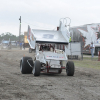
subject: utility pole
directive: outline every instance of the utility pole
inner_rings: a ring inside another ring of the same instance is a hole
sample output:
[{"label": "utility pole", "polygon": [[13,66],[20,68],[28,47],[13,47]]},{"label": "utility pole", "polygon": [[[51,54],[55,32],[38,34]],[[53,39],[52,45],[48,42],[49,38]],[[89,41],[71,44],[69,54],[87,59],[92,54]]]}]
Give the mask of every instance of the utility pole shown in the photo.
[{"label": "utility pole", "polygon": [[19,19],[20,21],[19,32],[19,41],[20,43],[20,39],[21,31],[21,15]]}]

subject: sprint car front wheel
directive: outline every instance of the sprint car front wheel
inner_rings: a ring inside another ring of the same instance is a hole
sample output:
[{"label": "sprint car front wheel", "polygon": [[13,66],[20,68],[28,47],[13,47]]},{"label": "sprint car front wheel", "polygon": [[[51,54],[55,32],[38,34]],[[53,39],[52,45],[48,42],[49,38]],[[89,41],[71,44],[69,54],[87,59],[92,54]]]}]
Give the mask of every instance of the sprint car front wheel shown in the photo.
[{"label": "sprint car front wheel", "polygon": [[67,76],[73,76],[74,75],[75,67],[73,62],[72,61],[68,61],[66,65],[66,70]]},{"label": "sprint car front wheel", "polygon": [[40,61],[36,60],[34,64],[33,71],[32,71],[34,75],[35,76],[40,76],[41,66],[41,65]]}]

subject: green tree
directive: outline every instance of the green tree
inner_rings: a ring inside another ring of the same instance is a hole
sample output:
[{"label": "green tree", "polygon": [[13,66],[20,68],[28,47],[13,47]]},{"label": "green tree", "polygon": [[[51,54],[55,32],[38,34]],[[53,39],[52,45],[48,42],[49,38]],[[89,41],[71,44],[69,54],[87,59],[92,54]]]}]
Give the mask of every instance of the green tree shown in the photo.
[{"label": "green tree", "polygon": [[[1,42],[4,38],[4,40],[9,40],[10,39],[12,41],[19,41],[19,36],[13,35],[12,33],[8,32],[4,33],[3,32],[0,36],[0,40]],[[20,40],[23,41],[24,39],[24,35],[20,35]]]}]

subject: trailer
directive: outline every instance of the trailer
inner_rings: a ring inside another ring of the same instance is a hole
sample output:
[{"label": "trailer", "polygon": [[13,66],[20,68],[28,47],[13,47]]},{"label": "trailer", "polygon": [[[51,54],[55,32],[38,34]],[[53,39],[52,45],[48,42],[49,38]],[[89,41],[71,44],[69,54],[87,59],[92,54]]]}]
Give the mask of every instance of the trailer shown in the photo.
[{"label": "trailer", "polygon": [[90,54],[91,53],[89,47],[90,49],[90,45],[92,41],[93,42],[95,47],[94,52],[94,54],[98,55],[98,51],[100,51],[100,23],[95,23],[93,24],[88,24],[74,27],[70,27],[70,33],[72,40],[73,41],[77,41],[81,42],[82,48],[82,53]]},{"label": "trailer", "polygon": [[[68,17],[66,18],[60,19],[59,31],[58,29],[57,31],[51,30],[41,30],[31,29],[29,25],[28,28],[28,34],[27,38],[30,46],[32,49],[36,51],[35,54],[35,58],[33,61],[32,57],[22,57],[22,59],[20,61],[20,69],[22,74],[33,73],[35,77],[36,76],[40,76],[40,73],[44,73],[59,74],[62,72],[62,69],[65,69],[68,76],[72,76],[74,75],[75,67],[73,61],[68,61],[68,59],[64,50],[56,49],[57,45],[63,45],[67,47],[69,43],[70,34],[69,29],[68,31],[70,25],[67,22],[68,18],[70,20]],[[65,62],[65,66],[64,64]]]}]

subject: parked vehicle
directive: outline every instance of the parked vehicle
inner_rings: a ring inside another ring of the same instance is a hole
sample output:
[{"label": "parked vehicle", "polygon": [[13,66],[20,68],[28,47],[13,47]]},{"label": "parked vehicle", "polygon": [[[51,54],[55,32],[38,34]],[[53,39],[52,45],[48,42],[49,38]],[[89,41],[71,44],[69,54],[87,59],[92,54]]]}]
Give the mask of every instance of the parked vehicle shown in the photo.
[{"label": "parked vehicle", "polygon": [[8,49],[9,47],[9,40],[2,40],[1,45],[1,49]]}]

